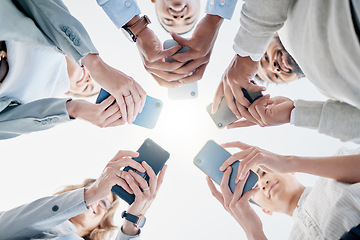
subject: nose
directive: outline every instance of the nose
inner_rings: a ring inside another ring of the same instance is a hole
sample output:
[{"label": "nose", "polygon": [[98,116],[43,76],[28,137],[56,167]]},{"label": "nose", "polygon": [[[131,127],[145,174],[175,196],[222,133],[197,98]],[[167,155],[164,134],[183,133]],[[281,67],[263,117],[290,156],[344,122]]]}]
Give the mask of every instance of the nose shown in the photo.
[{"label": "nose", "polygon": [[262,179],[259,184],[260,189],[264,191],[266,190],[269,184],[269,180],[266,180]]},{"label": "nose", "polygon": [[276,62],[274,59],[272,63],[270,63],[270,64],[272,71],[272,72],[276,73],[280,72],[279,66],[277,62]]}]

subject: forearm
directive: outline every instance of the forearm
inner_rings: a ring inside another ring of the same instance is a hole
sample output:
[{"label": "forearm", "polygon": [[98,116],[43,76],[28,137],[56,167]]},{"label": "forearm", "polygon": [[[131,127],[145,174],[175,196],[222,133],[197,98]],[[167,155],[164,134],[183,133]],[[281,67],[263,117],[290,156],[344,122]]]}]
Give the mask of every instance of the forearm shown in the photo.
[{"label": "forearm", "polygon": [[250,240],[267,240],[267,238],[264,233],[262,229],[261,228],[261,232],[260,230],[254,233],[249,233],[249,234],[246,232],[247,239]]},{"label": "forearm", "polygon": [[319,176],[333,179],[339,181],[349,183],[355,183],[360,182],[360,176],[359,172],[360,166],[360,155],[350,155],[348,156],[343,156],[321,157],[296,157],[294,156],[288,157],[291,163],[292,162],[291,172],[300,172],[307,173]]}]

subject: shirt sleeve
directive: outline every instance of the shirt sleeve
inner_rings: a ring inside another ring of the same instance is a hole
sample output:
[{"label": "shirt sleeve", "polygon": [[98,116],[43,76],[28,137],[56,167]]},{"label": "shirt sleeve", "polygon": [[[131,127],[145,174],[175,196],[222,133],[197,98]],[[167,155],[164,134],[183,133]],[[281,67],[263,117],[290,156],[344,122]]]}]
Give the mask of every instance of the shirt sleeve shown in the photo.
[{"label": "shirt sleeve", "polygon": [[241,10],[240,27],[235,38],[233,48],[236,53],[241,56],[244,57],[250,56],[253,61],[259,61],[265,52],[269,43],[275,32],[279,30],[283,25],[287,18],[287,14],[293,0],[245,0]]},{"label": "shirt sleeve", "polygon": [[121,227],[119,232],[116,238],[116,240],[140,240],[140,235],[141,231],[139,230],[138,234],[134,236],[130,236],[123,233],[122,228],[123,227]]},{"label": "shirt sleeve", "polygon": [[340,139],[342,141],[352,141],[356,143],[360,143],[360,110],[346,103],[330,100],[325,102],[297,100],[294,103],[295,108],[292,110],[290,123],[296,126],[304,127],[318,130],[318,132]]},{"label": "shirt sleeve", "polygon": [[236,6],[237,0],[208,0],[206,6],[205,12],[208,14],[215,15],[217,15],[225,19],[226,19],[230,20],[232,17]]},{"label": "shirt sleeve", "polygon": [[101,6],[107,15],[112,21],[116,26],[117,28],[121,28],[123,26],[128,22],[135,16],[140,14],[141,12],[135,0],[97,0],[98,5]]}]

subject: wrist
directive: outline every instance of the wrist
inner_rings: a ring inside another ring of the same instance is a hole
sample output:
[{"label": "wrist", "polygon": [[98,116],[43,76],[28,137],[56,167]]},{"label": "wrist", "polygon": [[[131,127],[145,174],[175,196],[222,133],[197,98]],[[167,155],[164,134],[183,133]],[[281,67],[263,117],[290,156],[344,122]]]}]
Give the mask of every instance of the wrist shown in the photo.
[{"label": "wrist", "polygon": [[247,239],[250,240],[265,240],[267,239],[262,229],[260,230],[262,231],[258,231],[254,233],[249,234],[245,234],[247,235]]},{"label": "wrist", "polygon": [[218,29],[222,24],[224,19],[221,17],[217,15],[207,14],[206,14],[204,18],[205,20],[206,18],[206,22],[210,23],[210,24]]},{"label": "wrist", "polygon": [[88,53],[83,59],[82,57],[81,64],[84,66],[88,69],[90,73],[95,70],[98,65],[99,67],[100,62],[102,61],[99,55],[98,54]]},{"label": "wrist", "polygon": [[85,202],[87,207],[88,207],[93,204],[98,200],[96,198],[95,200],[95,196],[96,190],[94,193],[93,188],[89,187],[91,188],[84,188],[84,200]]},{"label": "wrist", "polygon": [[77,105],[79,100],[70,100],[66,102],[65,106],[67,111],[70,118],[70,119],[74,119],[78,117],[77,114],[77,109],[76,111]]}]

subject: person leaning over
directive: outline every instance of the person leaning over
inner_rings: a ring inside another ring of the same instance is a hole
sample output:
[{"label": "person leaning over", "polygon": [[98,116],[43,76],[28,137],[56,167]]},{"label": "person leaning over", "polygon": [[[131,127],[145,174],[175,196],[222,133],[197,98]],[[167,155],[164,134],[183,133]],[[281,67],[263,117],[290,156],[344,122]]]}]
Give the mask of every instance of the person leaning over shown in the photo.
[{"label": "person leaning over", "polygon": [[[114,213],[119,203],[119,199],[111,191],[112,186],[116,184],[122,187],[128,192],[135,195],[135,200],[129,207],[126,212],[134,218],[142,218],[150,207],[160,187],[164,177],[167,166],[165,165],[157,177],[151,167],[145,161],[141,164],[130,158],[139,156],[138,152],[126,151],[119,151],[109,163],[108,163],[98,179],[94,182],[85,180],[83,185],[69,186],[59,192],[54,196],[41,198],[32,202],[4,212],[0,212],[0,239],[75,239],[87,239],[98,240],[107,239],[109,232],[114,229],[112,221]],[[116,240],[140,239],[140,225],[135,224],[126,218],[117,236]],[[149,183],[138,174],[131,170],[128,172],[120,170],[125,166],[129,166],[140,172],[146,172],[149,177]]]},{"label": "person leaning over", "polygon": [[[250,146],[241,142],[225,143],[221,146],[228,148],[239,148],[244,150],[233,155],[221,166],[220,170],[225,170],[221,185],[221,193],[216,188],[211,180],[207,177],[207,182],[213,195],[242,227],[248,239],[266,239],[261,220],[250,205],[249,199],[262,208],[264,212],[270,215],[274,212],[281,212],[293,217],[294,223],[289,239],[338,239],[360,223],[360,176],[358,172],[360,165],[360,149],[347,153],[343,151],[343,153],[356,155],[325,157],[303,157],[278,155],[256,147]],[[313,187],[305,187],[293,176],[293,172],[301,172],[320,176]],[[259,174],[260,178],[254,189],[247,192],[241,197],[242,190],[248,175],[249,169],[253,169]],[[240,159],[236,188],[233,194],[229,189],[228,182],[232,168],[228,165]]]}]

